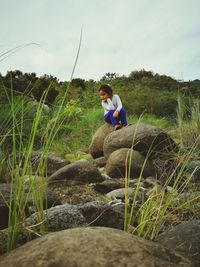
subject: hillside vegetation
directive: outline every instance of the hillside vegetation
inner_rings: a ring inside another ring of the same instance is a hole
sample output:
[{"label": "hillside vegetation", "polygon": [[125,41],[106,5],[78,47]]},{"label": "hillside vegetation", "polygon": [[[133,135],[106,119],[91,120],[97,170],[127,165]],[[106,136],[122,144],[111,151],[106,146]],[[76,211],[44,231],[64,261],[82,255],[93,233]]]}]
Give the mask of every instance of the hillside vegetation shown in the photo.
[{"label": "hillside vegetation", "polygon": [[[1,112],[0,116],[1,132],[1,136],[6,136],[3,147],[7,150],[11,144],[10,141],[10,136],[7,132],[10,127],[10,123],[8,118],[11,111],[11,104],[9,99],[12,99],[16,112],[16,119],[20,120],[23,115],[23,133],[21,137],[25,142],[30,133],[32,123],[40,99],[45,96],[45,106],[36,136],[35,149],[41,147],[43,131],[46,128],[49,121],[59,108],[64,96],[64,107],[61,115],[62,125],[56,135],[54,148],[63,151],[71,151],[79,147],[87,147],[95,130],[103,123],[103,114],[98,94],[99,85],[103,83],[108,83],[112,85],[114,92],[119,94],[128,113],[129,121],[134,122],[142,114],[143,120],[161,127],[168,128],[172,125],[177,122],[178,96],[181,100],[185,108],[184,115],[184,119],[192,117],[190,107],[194,101],[198,101],[198,97],[200,92],[200,80],[190,81],[178,81],[168,76],[156,74],[150,71],[141,70],[132,72],[127,76],[120,76],[115,73],[106,73],[100,81],[86,80],[79,78],[74,78],[69,86],[69,82],[60,82],[57,78],[50,75],[46,75],[39,77],[34,73],[24,73],[18,70],[15,71],[10,71],[4,76],[0,74],[0,98]],[[23,109],[19,108],[22,106],[23,101]],[[81,139],[80,136],[80,128],[81,130]]]}]

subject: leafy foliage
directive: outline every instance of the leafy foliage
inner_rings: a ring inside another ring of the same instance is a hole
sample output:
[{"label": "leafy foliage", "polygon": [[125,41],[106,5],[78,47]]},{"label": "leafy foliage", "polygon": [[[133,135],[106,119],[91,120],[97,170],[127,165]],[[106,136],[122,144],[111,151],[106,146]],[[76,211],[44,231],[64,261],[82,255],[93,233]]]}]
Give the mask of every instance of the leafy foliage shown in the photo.
[{"label": "leafy foliage", "polygon": [[23,73],[18,70],[14,70],[16,71],[8,71],[6,75],[4,76],[0,75],[1,81],[1,86],[5,86],[4,87],[8,92],[8,93],[12,90],[15,95],[27,95],[32,97],[38,101],[39,101],[47,88],[48,88],[48,93],[46,99],[46,103],[51,105],[54,101],[59,92],[58,91],[59,83],[57,78],[50,75],[44,75],[40,77],[37,77],[35,73]]},{"label": "leafy foliage", "polygon": [[84,91],[85,87],[85,80],[80,78],[74,78],[73,80],[72,78],[71,85],[74,87],[79,87],[83,89]]}]

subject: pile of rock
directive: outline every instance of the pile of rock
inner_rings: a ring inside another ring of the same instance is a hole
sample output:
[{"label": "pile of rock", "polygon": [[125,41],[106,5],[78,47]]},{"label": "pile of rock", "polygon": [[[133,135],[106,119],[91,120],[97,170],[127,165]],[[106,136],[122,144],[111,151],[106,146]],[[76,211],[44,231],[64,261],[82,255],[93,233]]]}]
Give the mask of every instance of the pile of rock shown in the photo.
[{"label": "pile of rock", "polygon": [[[174,165],[169,159],[171,153],[177,149],[177,145],[168,134],[155,126],[143,124],[133,125],[114,132],[110,124],[103,124],[94,135],[89,150],[94,159],[88,160],[82,159],[73,163],[54,155],[47,155],[47,176],[46,181],[49,187],[44,187],[44,196],[43,203],[44,209],[42,217],[48,232],[54,232],[32,241],[28,241],[37,237],[36,235],[27,235],[27,233],[20,233],[18,240],[18,246],[27,243],[8,254],[0,258],[1,266],[108,266],[197,266],[199,262],[200,245],[199,238],[199,220],[192,223],[183,223],[175,228],[171,228],[167,231],[163,231],[162,235],[158,236],[156,242],[144,240],[122,231],[124,226],[124,209],[125,195],[128,191],[130,204],[134,197],[138,208],[147,199],[152,190],[159,192],[162,188],[162,183],[165,176],[159,163],[168,163],[170,169]],[[0,252],[5,253],[8,232],[4,228],[8,227],[9,204],[12,199],[10,184],[0,184],[0,228],[5,230],[0,235]],[[28,212],[23,224],[27,230],[30,226],[33,233],[38,231],[40,226],[38,219],[38,213],[34,211],[34,202],[29,190],[31,179],[41,179],[33,175],[33,177],[24,177],[25,185],[28,195],[27,208]],[[85,194],[91,197],[90,201],[74,201],[73,197],[76,193],[76,187],[85,190]],[[56,194],[58,187],[66,187],[65,195],[72,191],[72,199],[66,203],[61,196]],[[31,161],[33,172],[37,170],[42,153],[35,152]],[[126,177],[130,177],[128,187],[125,188]],[[135,199],[135,192],[139,180],[139,188]],[[168,186],[165,191],[175,190]]]},{"label": "pile of rock", "polygon": [[[169,153],[177,149],[177,145],[167,133],[160,129],[154,126],[146,124],[130,125],[130,126],[117,131],[112,131],[110,134],[111,126],[106,123],[100,127],[95,134],[89,148],[90,153],[94,157],[96,162],[105,162],[105,170],[108,175],[113,178],[125,177],[127,175],[132,178],[136,178],[140,175],[145,178],[149,176],[156,176],[161,178],[162,174],[162,166],[158,166],[154,163],[159,159],[163,159],[163,161],[169,160]],[[101,156],[101,160],[97,158]]]}]

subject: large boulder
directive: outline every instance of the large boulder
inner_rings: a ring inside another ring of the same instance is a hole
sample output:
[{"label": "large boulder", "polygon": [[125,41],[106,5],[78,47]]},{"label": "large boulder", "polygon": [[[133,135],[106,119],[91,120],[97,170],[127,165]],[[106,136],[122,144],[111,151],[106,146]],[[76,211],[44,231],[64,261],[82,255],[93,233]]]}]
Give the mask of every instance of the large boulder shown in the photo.
[{"label": "large boulder", "polygon": [[84,183],[97,182],[102,181],[104,180],[95,163],[91,160],[90,161],[83,159],[80,160],[63,167],[50,176],[48,180],[50,183],[53,182],[61,180],[74,180],[79,181]]},{"label": "large boulder", "polygon": [[200,220],[194,220],[192,221],[184,221],[172,228],[167,231],[164,232],[158,236],[157,235],[156,241],[163,245],[165,247],[173,250],[185,256],[198,260],[200,265]]},{"label": "large boulder", "polygon": [[191,261],[162,247],[159,245],[124,232],[120,230],[101,227],[90,227],[88,228],[77,228],[65,230],[58,232],[52,233],[32,241],[14,250],[0,258],[1,267],[39,267],[46,266],[73,267],[71,266],[86,267],[91,266],[108,267],[112,266],[119,267],[125,266],[128,267],[158,267],[178,267],[176,266],[189,267],[194,266]]},{"label": "large boulder", "polygon": [[[109,204],[102,201],[94,201],[83,204],[75,205],[65,204],[54,207],[44,212],[44,221],[46,226],[49,231],[58,231],[70,228],[74,228],[74,227],[90,225],[91,226],[103,226],[115,228],[123,229],[124,219],[124,206],[125,205],[121,204],[117,206],[113,206]],[[38,218],[37,212],[26,219],[26,225],[34,227],[35,224],[37,228],[34,228],[37,232]]]},{"label": "large boulder", "polygon": [[108,134],[114,131],[114,127],[110,124],[106,123],[104,124],[98,128],[93,137],[91,143],[89,147],[89,151],[91,154],[93,158],[98,158],[103,156],[103,144],[105,139]]},{"label": "large boulder", "polygon": [[108,158],[111,153],[116,150],[120,148],[132,148],[140,152],[145,155],[150,151],[150,156],[159,153],[170,151],[176,147],[175,143],[167,133],[160,129],[154,126],[146,124],[136,124],[119,130],[111,133],[106,137],[103,146],[104,157]]},{"label": "large boulder", "polygon": [[113,178],[121,178],[125,177],[125,173],[130,171],[129,176],[132,178],[136,178],[140,176],[141,173],[143,178],[145,178],[149,176],[154,176],[155,172],[155,170],[151,162],[145,160],[145,156],[144,156],[139,152],[131,149],[125,148],[121,148],[111,153],[107,161],[106,167],[105,168],[107,175],[108,175]]}]

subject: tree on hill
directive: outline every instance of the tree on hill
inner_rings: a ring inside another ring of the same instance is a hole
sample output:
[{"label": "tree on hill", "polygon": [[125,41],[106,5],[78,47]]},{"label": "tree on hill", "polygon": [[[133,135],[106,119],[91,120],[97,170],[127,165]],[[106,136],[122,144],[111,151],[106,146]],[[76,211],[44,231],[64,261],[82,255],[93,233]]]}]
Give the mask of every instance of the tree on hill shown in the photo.
[{"label": "tree on hill", "polygon": [[74,78],[73,80],[72,78],[71,85],[74,87],[79,88],[79,87],[83,89],[84,91],[85,87],[85,80],[80,78]]},{"label": "tree on hill", "polygon": [[109,72],[105,73],[105,74],[101,79],[100,81],[102,82],[106,81],[110,81],[115,80],[118,76],[118,74]]},{"label": "tree on hill", "polygon": [[16,95],[18,94],[22,94],[32,96],[37,100],[39,101],[46,89],[47,90],[48,90],[46,101],[47,104],[52,104],[58,94],[58,91],[59,83],[57,78],[52,76],[53,75],[44,75],[40,77],[36,77],[36,73],[24,73],[18,70],[14,70],[16,71],[8,71],[6,75],[0,77],[3,85],[8,91],[12,90]]},{"label": "tree on hill", "polygon": [[133,71],[129,74],[129,78],[138,79],[140,80],[141,79],[144,77],[151,78],[155,75],[154,74],[152,71],[147,71],[143,69],[142,69],[138,71],[137,70]]},{"label": "tree on hill", "polygon": [[58,84],[59,86],[58,80],[57,78],[52,76],[53,75],[44,75],[37,79],[34,85],[32,92],[33,95],[36,100],[40,100],[40,99],[45,91],[46,90],[48,90],[46,101],[47,104],[52,104],[54,101],[59,92],[58,91]]}]

